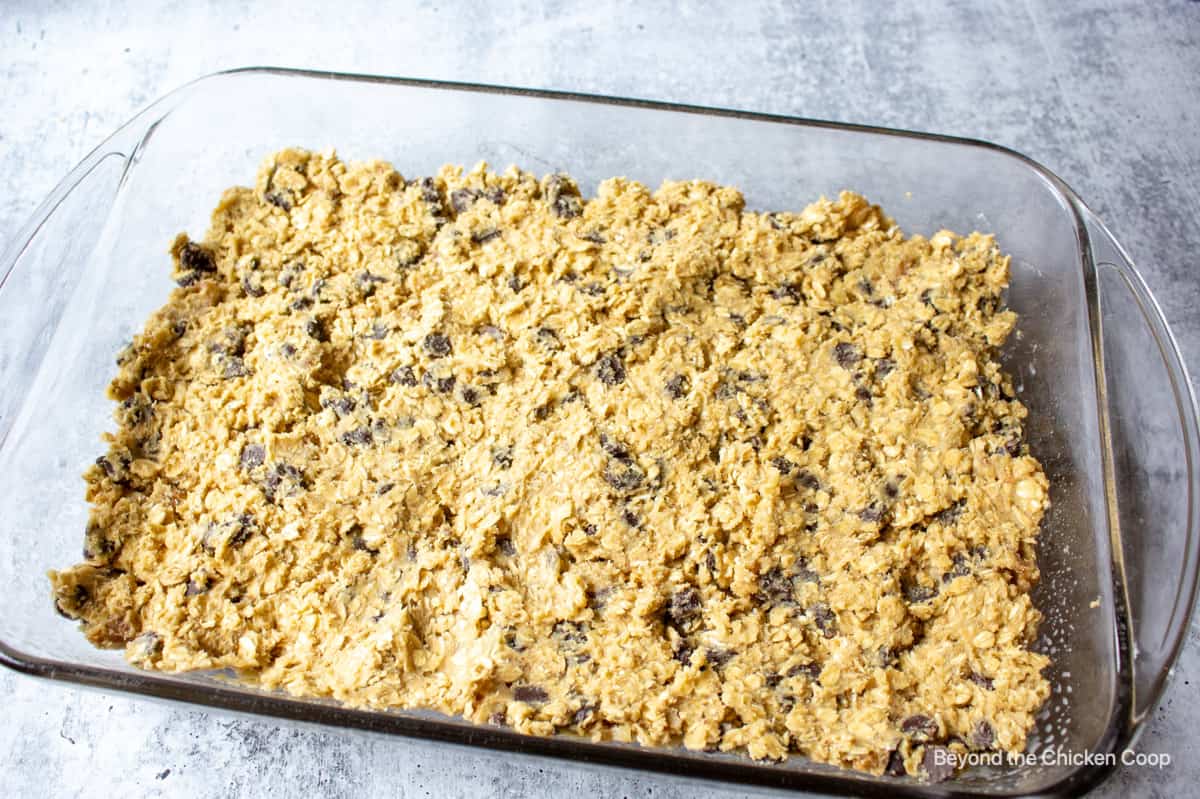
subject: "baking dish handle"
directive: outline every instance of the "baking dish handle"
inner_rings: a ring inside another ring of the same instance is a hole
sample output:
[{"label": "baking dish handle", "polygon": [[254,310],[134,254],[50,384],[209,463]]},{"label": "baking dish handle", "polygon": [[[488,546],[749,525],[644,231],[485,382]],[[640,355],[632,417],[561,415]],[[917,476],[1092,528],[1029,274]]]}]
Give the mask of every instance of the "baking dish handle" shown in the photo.
[{"label": "baking dish handle", "polygon": [[1100,307],[1100,337],[1108,427],[1118,520],[1115,544],[1116,563],[1129,611],[1129,640],[1133,648],[1134,692],[1131,725],[1138,726],[1157,704],[1186,636],[1196,598],[1200,563],[1200,488],[1197,471],[1200,466],[1200,436],[1196,400],[1181,355],[1161,311],[1137,269],[1106,227],[1090,212],[1084,209],[1095,268]]},{"label": "baking dish handle", "polygon": [[119,136],[114,136],[86,157],[53,190],[0,255],[0,315],[8,330],[6,342],[8,358],[0,358],[0,443],[5,439],[36,375],[67,302],[84,273],[88,259],[101,236],[128,163],[126,155],[113,148]]}]

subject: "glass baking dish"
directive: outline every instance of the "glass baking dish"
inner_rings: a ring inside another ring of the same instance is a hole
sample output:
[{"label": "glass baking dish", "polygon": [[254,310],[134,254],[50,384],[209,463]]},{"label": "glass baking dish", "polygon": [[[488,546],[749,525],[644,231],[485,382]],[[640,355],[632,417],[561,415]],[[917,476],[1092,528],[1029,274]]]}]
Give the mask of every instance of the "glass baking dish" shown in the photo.
[{"label": "glass baking dish", "polygon": [[[0,314],[8,347],[0,356],[0,467],[11,481],[0,497],[0,661],[28,674],[216,707],[536,754],[748,783],[858,794],[936,796],[1078,795],[1112,771],[1159,699],[1188,626],[1197,586],[1197,410],[1183,364],[1161,313],[1135,269],[1109,232],[1061,180],[1026,157],[990,144],[938,136],[739,112],[529,90],[272,69],[248,69],[212,75],[175,91],[138,114],[75,168],[45,201],[3,257]],[[361,711],[242,687],[220,674],[170,675],[137,671],[116,652],[94,650],[69,622],[55,616],[45,572],[77,560],[87,513],[80,474],[101,450],[100,433],[113,425],[104,388],[114,372],[113,356],[172,289],[165,249],[178,230],[201,236],[222,188],[251,181],[260,158],[290,144],[315,149],[336,146],[343,157],[390,159],[405,176],[428,174],[445,162],[515,164],[536,172],[569,171],[588,193],[605,177],[622,174],[647,183],[698,177],[739,186],[754,209],[799,209],[818,196],[851,187],[879,203],[909,232],[988,230],[1013,257],[1009,301],[1021,319],[1003,357],[1029,409],[1029,445],[1050,475],[1053,503],[1040,542],[1041,583],[1034,598],[1046,616],[1037,647],[1051,655],[1052,692],[1030,744],[1034,762],[973,767],[941,785],[845,772],[794,757],[781,764],[757,763],[742,757],[555,738],[532,738],[430,713]]]}]

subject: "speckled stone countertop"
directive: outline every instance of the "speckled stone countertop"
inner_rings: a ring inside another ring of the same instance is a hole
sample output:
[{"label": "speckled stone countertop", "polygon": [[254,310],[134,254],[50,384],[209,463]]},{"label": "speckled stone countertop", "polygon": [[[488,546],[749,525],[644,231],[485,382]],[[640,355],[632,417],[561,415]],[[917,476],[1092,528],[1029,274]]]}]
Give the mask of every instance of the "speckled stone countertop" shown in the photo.
[{"label": "speckled stone countertop", "polygon": [[[805,4],[756,0],[730,5],[724,18],[695,2],[650,9],[640,2],[459,3],[439,2],[380,4],[346,0],[304,11],[299,2],[167,2],[150,11],[121,0],[87,3],[8,0],[0,15],[0,248],[8,243],[36,205],[73,164],[139,108],[183,82],[220,69],[250,65],[278,65],[543,87],[650,98],[932,131],[985,139],[1017,149],[1053,169],[1084,197],[1127,247],[1163,306],[1192,372],[1200,372],[1200,282],[1195,259],[1200,234],[1200,3],[1181,0],[1005,3],[991,11],[953,0],[889,7],[866,0]],[[0,670],[0,794],[16,796],[288,796],[297,794],[414,797],[564,795],[694,797],[698,783],[475,751],[370,734],[222,715],[198,709],[67,687]],[[1193,683],[1200,678],[1200,648],[1195,624],[1171,686],[1137,748],[1172,755],[1169,769],[1124,768],[1096,793],[1101,796],[1177,796],[1200,782],[1200,708]],[[711,796],[738,796],[745,792],[712,784]],[[7,330],[0,319],[0,352]]]}]

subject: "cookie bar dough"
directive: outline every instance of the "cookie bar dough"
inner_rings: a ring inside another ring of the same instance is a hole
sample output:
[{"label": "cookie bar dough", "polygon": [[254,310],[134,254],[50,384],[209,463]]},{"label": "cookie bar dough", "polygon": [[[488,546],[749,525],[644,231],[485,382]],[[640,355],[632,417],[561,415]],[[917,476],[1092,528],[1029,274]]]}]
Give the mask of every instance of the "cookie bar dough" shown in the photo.
[{"label": "cookie bar dough", "polygon": [[51,575],[56,603],[100,647],[122,647],[135,665],[166,671],[231,668],[253,685],[374,708],[428,708],[541,736],[563,731],[597,739],[741,752],[758,759],[807,758],[873,772],[943,778],[945,750],[1020,750],[1048,692],[1045,657],[1030,650],[1040,618],[1030,599],[1048,480],[1022,441],[1024,410],[996,358],[1016,319],[1002,304],[1009,264],[988,235],[906,237],[881,210],[851,192],[792,213],[749,213],[738,190],[701,181],[666,182],[657,190],[613,177],[586,201],[570,177],[444,167],[436,177],[405,180],[391,165],[287,149],[267,159],[254,187],[226,191],[201,242],[180,234],[171,248],[178,287],[121,355],[109,395],[119,403],[107,451],[86,474],[91,512],[82,564]]}]

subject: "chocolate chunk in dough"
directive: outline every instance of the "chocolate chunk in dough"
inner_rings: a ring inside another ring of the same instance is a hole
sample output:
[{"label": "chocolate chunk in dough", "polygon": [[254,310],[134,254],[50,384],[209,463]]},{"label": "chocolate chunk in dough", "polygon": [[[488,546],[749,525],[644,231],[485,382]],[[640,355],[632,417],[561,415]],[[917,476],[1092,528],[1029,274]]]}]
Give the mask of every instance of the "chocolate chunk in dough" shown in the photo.
[{"label": "chocolate chunk in dough", "polygon": [[596,376],[603,383],[610,386],[618,385],[624,382],[626,378],[626,372],[624,364],[619,354],[611,353],[604,356],[596,363]]},{"label": "chocolate chunk in dough", "polygon": [[513,694],[516,701],[532,704],[543,704],[549,701],[549,694],[544,688],[534,685],[519,685],[513,687]]},{"label": "chocolate chunk in dough", "polygon": [[938,745],[930,745],[925,747],[921,762],[923,772],[928,782],[937,783],[945,781],[954,776],[956,769],[954,752],[947,747]]},{"label": "chocolate chunk in dough", "polygon": [[423,348],[427,355],[432,359],[438,359],[446,357],[452,353],[452,348],[450,340],[446,335],[437,332],[426,335],[423,341]]},{"label": "chocolate chunk in dough", "polygon": [[918,740],[929,740],[935,738],[938,733],[938,723],[927,715],[915,714],[904,719],[901,725],[901,731],[906,735]]},{"label": "chocolate chunk in dough", "polygon": [[834,346],[834,356],[838,365],[844,369],[851,369],[855,367],[862,358],[861,352],[857,346],[847,342],[840,342]]}]

